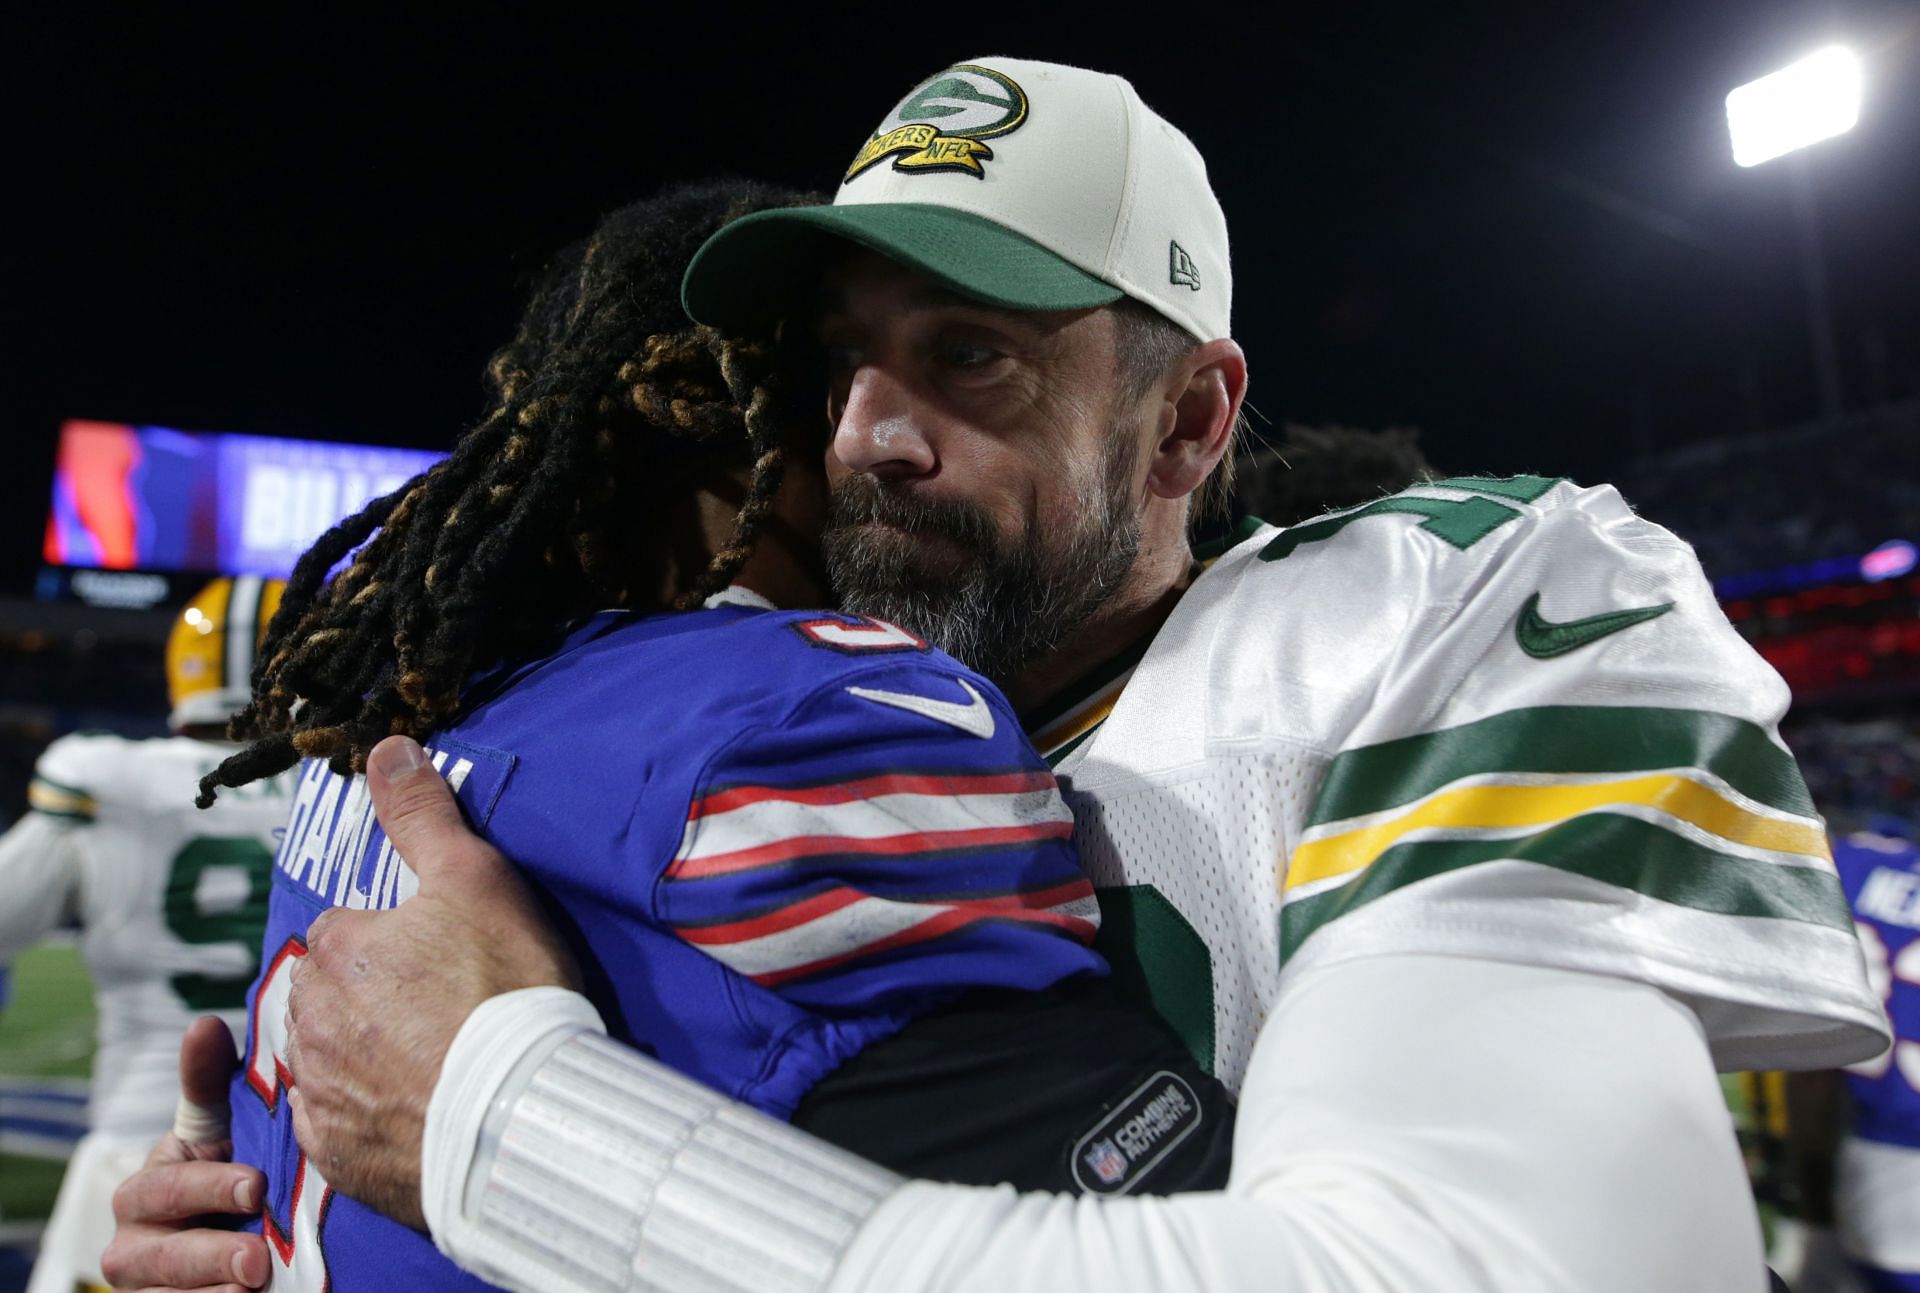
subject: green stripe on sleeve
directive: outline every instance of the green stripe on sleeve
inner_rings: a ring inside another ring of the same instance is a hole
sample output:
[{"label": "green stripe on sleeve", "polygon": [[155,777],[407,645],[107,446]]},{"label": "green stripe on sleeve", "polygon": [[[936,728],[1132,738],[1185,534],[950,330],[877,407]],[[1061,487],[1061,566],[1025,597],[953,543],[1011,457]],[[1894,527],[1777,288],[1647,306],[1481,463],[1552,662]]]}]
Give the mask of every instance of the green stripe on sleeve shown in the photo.
[{"label": "green stripe on sleeve", "polygon": [[1627,889],[1656,900],[1721,915],[1786,919],[1848,931],[1853,926],[1838,878],[1825,869],[1784,865],[1722,853],[1697,844],[1656,825],[1620,814],[1596,813],[1563,822],[1530,836],[1501,840],[1432,840],[1403,843],[1384,852],[1366,871],[1345,886],[1291,903],[1280,912],[1282,964],[1319,928],[1389,893],[1416,882],[1489,861],[1512,859],[1529,861]]},{"label": "green stripe on sleeve", "polygon": [[1809,818],[1817,815],[1793,758],[1756,723],[1709,711],[1649,707],[1545,706],[1504,712],[1473,723],[1342,752],[1330,764],[1307,825],[1315,826],[1396,807],[1416,800],[1460,778],[1484,773],[1627,773],[1674,767],[1694,767],[1709,771],[1752,800]]}]

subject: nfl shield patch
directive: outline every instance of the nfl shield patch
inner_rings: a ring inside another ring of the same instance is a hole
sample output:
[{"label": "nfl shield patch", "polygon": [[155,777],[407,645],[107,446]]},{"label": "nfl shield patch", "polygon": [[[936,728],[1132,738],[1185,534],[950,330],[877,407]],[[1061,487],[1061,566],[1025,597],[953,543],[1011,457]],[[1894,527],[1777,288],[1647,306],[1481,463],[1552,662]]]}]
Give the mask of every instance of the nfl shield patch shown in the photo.
[{"label": "nfl shield patch", "polygon": [[1126,1156],[1119,1150],[1112,1140],[1102,1138],[1087,1148],[1082,1155],[1082,1162],[1102,1184],[1108,1187],[1117,1186],[1125,1176],[1128,1164]]}]

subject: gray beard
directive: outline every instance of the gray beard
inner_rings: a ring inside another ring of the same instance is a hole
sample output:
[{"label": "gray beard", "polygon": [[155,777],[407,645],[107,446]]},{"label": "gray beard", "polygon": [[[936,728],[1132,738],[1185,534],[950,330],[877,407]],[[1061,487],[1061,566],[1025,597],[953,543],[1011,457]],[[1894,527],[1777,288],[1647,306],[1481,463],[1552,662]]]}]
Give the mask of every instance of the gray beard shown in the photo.
[{"label": "gray beard", "polygon": [[[852,476],[834,491],[830,519],[822,542],[827,571],[844,610],[893,622],[924,638],[999,685],[1010,684],[1028,665],[1061,645],[1121,587],[1135,562],[1141,542],[1140,523],[1130,500],[1131,452],[1109,454],[1099,481],[1082,481],[1073,529],[1064,534],[1040,534],[1031,523],[1013,538],[1002,538],[988,512],[964,500],[924,500],[867,476]],[[920,567],[911,535],[924,533],[944,537],[973,555],[957,572],[931,572]],[[1131,438],[1119,434],[1114,441],[1131,450]]]}]

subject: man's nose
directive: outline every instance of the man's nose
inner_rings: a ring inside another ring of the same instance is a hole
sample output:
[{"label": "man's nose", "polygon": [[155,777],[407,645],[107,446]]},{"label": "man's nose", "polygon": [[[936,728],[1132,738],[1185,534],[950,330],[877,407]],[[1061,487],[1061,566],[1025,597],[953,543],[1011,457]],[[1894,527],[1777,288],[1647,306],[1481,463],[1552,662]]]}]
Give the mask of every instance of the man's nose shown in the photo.
[{"label": "man's nose", "polygon": [[830,449],[833,457],[850,472],[868,474],[884,480],[908,479],[930,473],[938,462],[932,446],[923,429],[923,410],[917,410],[911,394],[898,381],[876,366],[868,365],[855,370],[837,419]]}]

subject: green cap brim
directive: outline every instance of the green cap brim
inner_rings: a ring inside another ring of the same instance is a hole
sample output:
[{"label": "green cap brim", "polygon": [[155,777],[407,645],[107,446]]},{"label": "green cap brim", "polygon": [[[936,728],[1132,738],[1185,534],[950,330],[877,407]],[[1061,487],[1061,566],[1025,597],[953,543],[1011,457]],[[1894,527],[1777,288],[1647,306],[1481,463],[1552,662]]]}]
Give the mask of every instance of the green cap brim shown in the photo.
[{"label": "green cap brim", "polygon": [[794,208],[756,212],[713,233],[690,262],[682,284],[682,306],[694,321],[724,328],[761,324],[811,308],[831,239],[856,243],[922,272],[960,294],[986,304],[1017,310],[1060,310],[1089,308],[1111,303],[1125,294],[1039,245],[983,217],[944,206],[921,204],[875,204]]}]

